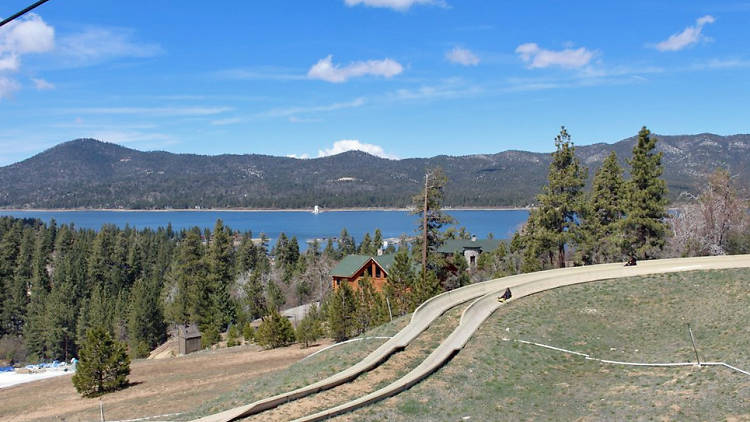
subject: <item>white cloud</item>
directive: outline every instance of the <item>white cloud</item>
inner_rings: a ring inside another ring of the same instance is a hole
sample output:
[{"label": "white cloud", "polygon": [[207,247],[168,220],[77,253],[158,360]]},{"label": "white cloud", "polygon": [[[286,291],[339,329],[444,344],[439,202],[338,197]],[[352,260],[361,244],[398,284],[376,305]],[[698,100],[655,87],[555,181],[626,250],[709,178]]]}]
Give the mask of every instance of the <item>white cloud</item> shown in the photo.
[{"label": "white cloud", "polygon": [[36,89],[39,90],[50,90],[55,89],[55,85],[41,78],[31,78],[34,83]]},{"label": "white cloud", "polygon": [[43,21],[41,17],[32,13],[21,19],[11,22],[0,29],[0,98],[8,97],[11,93],[21,88],[17,81],[1,74],[19,71],[21,64],[22,55],[48,52],[54,48],[54,29]]},{"label": "white cloud", "polygon": [[551,66],[559,66],[565,68],[579,68],[585,66],[591,61],[596,53],[583,47],[576,49],[568,48],[558,51],[549,50],[541,48],[535,43],[527,43],[519,45],[515,51],[523,61],[527,63],[530,68],[545,68]]},{"label": "white cloud", "polygon": [[474,53],[467,49],[458,47],[454,47],[454,48],[445,54],[446,59],[453,63],[460,64],[464,66],[475,66],[479,64],[480,60]]},{"label": "white cloud", "polygon": [[203,116],[220,114],[234,109],[228,107],[199,107],[194,107],[96,107],[72,109],[64,109],[63,111],[67,113],[81,114],[122,115],[133,115],[140,114],[164,116]]},{"label": "white cloud", "polygon": [[397,157],[390,154],[386,154],[382,147],[374,144],[363,143],[358,140],[340,140],[333,143],[331,148],[320,150],[318,152],[318,157],[324,157],[334,155],[353,150],[365,152],[382,158],[391,159],[397,159]]},{"label": "white cloud", "polygon": [[656,49],[663,52],[668,51],[678,51],[697,43],[702,40],[707,40],[709,39],[702,34],[703,25],[714,23],[716,19],[710,15],[706,15],[696,19],[696,26],[689,26],[679,33],[672,34],[668,39],[652,45]]},{"label": "white cloud", "polygon": [[77,67],[96,64],[108,60],[120,58],[146,58],[155,56],[163,53],[163,49],[157,44],[149,43],[138,43],[132,40],[133,31],[129,29],[95,27],[61,38],[58,51],[66,65]]},{"label": "white cloud", "polygon": [[256,117],[287,117],[302,114],[336,111],[336,110],[359,107],[365,104],[366,100],[361,97],[348,102],[341,102],[324,105],[301,107],[296,107],[276,108],[257,114]]},{"label": "white cloud", "polygon": [[19,84],[15,81],[11,79],[6,77],[0,76],[0,99],[4,98],[8,98],[12,93],[16,91],[20,88]]},{"label": "white cloud", "polygon": [[447,3],[442,0],[345,0],[345,4],[351,7],[361,5],[378,8],[388,8],[399,11],[406,11],[414,5],[431,5],[443,7],[447,7]]},{"label": "white cloud", "polygon": [[343,67],[332,63],[332,54],[320,60],[308,70],[308,77],[312,79],[318,79],[334,83],[339,83],[344,82],[353,77],[359,77],[367,75],[381,76],[386,78],[390,78],[403,72],[403,66],[396,61],[388,58],[381,60],[373,60],[353,62]]}]

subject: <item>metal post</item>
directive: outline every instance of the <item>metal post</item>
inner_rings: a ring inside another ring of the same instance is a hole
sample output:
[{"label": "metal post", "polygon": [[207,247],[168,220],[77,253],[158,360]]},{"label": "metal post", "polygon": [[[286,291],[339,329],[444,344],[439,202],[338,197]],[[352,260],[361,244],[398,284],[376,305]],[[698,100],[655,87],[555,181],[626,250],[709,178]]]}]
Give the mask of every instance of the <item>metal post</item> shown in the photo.
[{"label": "metal post", "polygon": [[386,296],[386,300],[389,312],[390,320],[391,321],[393,321],[393,319],[391,307],[388,296]]},{"label": "metal post", "polygon": [[100,414],[100,420],[101,422],[105,422],[105,420],[103,410],[103,404],[101,399],[99,400]]},{"label": "metal post", "polygon": [[690,323],[687,324],[692,344],[695,354],[698,365],[698,366],[702,366],[701,365],[694,337],[692,330],[689,324]]}]

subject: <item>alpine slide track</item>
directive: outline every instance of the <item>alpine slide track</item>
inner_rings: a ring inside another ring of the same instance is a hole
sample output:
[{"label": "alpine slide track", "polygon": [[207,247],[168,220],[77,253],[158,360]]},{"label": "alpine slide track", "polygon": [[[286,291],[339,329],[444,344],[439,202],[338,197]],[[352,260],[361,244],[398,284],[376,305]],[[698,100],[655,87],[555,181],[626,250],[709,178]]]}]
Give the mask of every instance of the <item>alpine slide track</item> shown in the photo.
[{"label": "alpine slide track", "polygon": [[470,285],[441,294],[426,301],[415,310],[408,325],[355,365],[315,383],[284,393],[198,419],[201,422],[228,422],[258,414],[286,403],[347,383],[384,362],[393,354],[404,349],[446,311],[460,304],[471,302],[464,310],[458,326],[419,365],[402,377],[382,388],[350,401],[298,419],[295,421],[319,421],[363,407],[371,403],[396,395],[425,379],[437,370],[461,350],[476,330],[495,310],[505,305],[496,299],[509,287],[513,295],[507,303],[535,293],[570,285],[616,278],[695,270],[709,270],[750,267],[750,255],[687,258],[641,261],[635,266],[624,267],[622,263],[565,268],[504,277]]}]

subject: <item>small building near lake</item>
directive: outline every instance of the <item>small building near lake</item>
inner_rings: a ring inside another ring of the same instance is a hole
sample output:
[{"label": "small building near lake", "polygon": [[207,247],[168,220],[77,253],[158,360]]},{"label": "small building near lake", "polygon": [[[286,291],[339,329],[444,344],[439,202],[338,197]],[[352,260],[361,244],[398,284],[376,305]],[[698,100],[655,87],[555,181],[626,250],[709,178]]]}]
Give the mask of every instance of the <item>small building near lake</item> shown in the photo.
[{"label": "small building near lake", "polygon": [[366,276],[370,278],[372,285],[376,291],[382,291],[387,282],[389,270],[395,259],[395,254],[385,254],[380,256],[358,255],[349,255],[345,257],[331,270],[332,282],[332,287],[337,290],[344,283],[348,283],[353,290],[359,289],[359,281]]},{"label": "small building near lake", "polygon": [[478,258],[480,254],[493,251],[498,248],[501,241],[498,239],[477,239],[475,236],[470,239],[448,239],[438,248],[438,252],[447,255],[453,255],[457,252],[464,256],[470,269],[476,268]]}]

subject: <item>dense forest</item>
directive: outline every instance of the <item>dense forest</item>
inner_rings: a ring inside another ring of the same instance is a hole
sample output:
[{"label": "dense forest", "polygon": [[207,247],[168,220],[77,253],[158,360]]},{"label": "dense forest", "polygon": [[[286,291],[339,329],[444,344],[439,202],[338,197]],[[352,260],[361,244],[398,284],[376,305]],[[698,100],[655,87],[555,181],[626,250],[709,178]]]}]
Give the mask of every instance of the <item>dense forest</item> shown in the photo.
[{"label": "dense forest", "polygon": [[[524,206],[537,203],[535,197],[545,182],[544,175],[551,161],[551,154],[514,151],[486,154],[390,160],[355,151],[314,159],[300,159],[252,154],[208,156],[162,152],[144,152],[90,139],[81,139],[61,144],[26,160],[0,168],[0,208],[86,208],[179,209],[195,208],[311,208],[316,205],[326,208],[355,207],[404,207],[410,204],[411,195],[420,189],[425,170],[442,166],[448,178],[444,193],[446,206]],[[682,192],[696,193],[705,177],[718,167],[727,168],[742,184],[750,183],[750,135],[721,136],[709,134],[661,137],[657,147],[663,156],[669,199],[676,200]],[[576,155],[594,174],[611,152],[615,152],[622,166],[630,156],[636,138],[629,138],[613,144],[599,144],[576,147]]]}]

